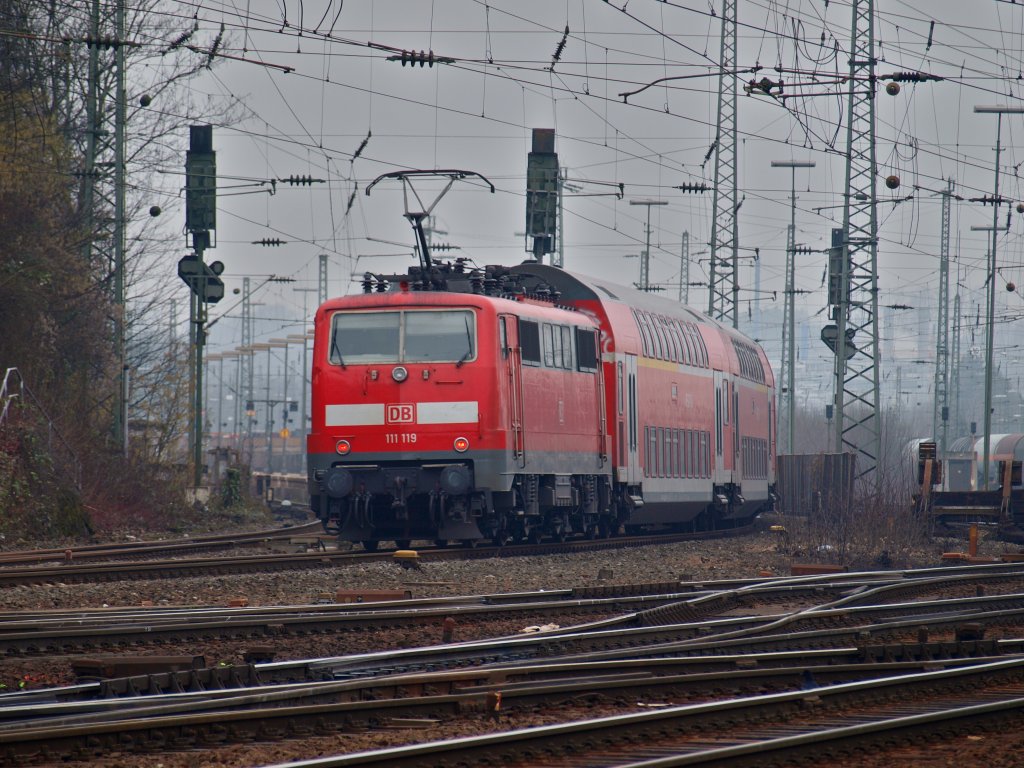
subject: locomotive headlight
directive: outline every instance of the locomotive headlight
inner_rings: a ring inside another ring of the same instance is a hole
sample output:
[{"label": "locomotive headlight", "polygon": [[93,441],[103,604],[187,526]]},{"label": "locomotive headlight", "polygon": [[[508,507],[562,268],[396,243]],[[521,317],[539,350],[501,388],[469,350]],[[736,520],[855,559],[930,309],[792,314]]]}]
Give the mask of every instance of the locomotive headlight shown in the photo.
[{"label": "locomotive headlight", "polygon": [[391,373],[393,380],[398,383],[405,381],[408,377],[408,370],[403,366],[396,366]]},{"label": "locomotive headlight", "polygon": [[339,440],[336,445],[336,453],[343,456],[348,455],[351,451],[351,444],[346,440]]},{"label": "locomotive headlight", "polygon": [[454,440],[453,447],[456,452],[462,453],[468,450],[469,446],[469,440],[464,437],[458,437]]}]

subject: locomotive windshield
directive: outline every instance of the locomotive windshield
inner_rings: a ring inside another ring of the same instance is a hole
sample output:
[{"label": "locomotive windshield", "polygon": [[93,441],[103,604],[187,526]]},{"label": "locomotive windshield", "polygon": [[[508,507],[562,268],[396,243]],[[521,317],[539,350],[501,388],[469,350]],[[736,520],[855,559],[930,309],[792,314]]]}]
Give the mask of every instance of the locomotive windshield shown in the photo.
[{"label": "locomotive windshield", "polygon": [[460,364],[473,358],[476,350],[474,318],[472,312],[465,310],[419,310],[413,311],[357,312],[337,312],[332,319],[332,336],[329,348],[330,363],[344,365],[378,363],[453,362]]}]

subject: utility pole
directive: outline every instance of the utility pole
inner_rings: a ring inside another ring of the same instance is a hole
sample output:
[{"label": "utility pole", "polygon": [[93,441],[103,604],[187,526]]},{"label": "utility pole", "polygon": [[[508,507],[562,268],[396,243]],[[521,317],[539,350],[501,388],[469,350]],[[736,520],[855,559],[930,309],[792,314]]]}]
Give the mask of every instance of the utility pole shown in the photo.
[{"label": "utility pole", "polygon": [[954,182],[951,177],[947,182],[947,189],[942,194],[938,312],[936,339],[933,420],[932,435],[938,442],[939,459],[944,459],[948,448],[949,394],[949,264],[951,213],[951,201],[953,196]]},{"label": "utility pole", "polygon": [[982,489],[988,490],[990,485],[989,471],[991,450],[992,382],[994,346],[994,315],[996,296],[995,286],[997,274],[997,246],[1000,229],[998,221],[1000,202],[1006,202],[999,197],[999,189],[1002,115],[1007,114],[1024,114],[1024,107],[1018,106],[998,105],[996,106],[974,106],[974,113],[997,114],[994,193],[991,201],[993,209],[992,223],[991,227],[970,227],[976,231],[991,231],[991,242],[989,252],[987,275],[988,284],[986,310],[986,345],[984,415],[983,483]]},{"label": "utility pole", "polygon": [[265,412],[266,458],[267,465],[266,470],[268,474],[273,472],[273,408],[276,403],[271,399],[271,350],[278,345],[271,342],[265,344],[267,355],[267,364]]},{"label": "utility pole", "polygon": [[652,234],[650,222],[651,210],[651,206],[660,206],[667,205],[669,201],[652,199],[635,199],[629,201],[629,205],[638,205],[647,207],[646,232],[646,243],[645,248],[641,255],[641,260],[640,279],[637,287],[642,291],[647,292],[651,290],[649,276],[649,266],[651,235]]},{"label": "utility pole", "polygon": [[282,439],[281,460],[281,472],[287,471],[287,441],[290,433],[288,429],[289,407],[288,394],[289,372],[288,364],[290,340],[286,338],[271,338],[270,343],[275,345],[275,347],[284,350],[283,361],[283,377],[281,401],[283,405],[282,418],[282,427],[279,433]]},{"label": "utility pole", "polygon": [[125,155],[127,110],[126,101],[125,43],[126,33],[125,0],[118,0],[115,15],[115,33],[118,43],[115,54],[115,140],[114,163],[114,316],[117,375],[116,396],[114,419],[114,438],[123,456],[127,455],[128,439],[128,370],[126,350],[126,304],[125,281],[126,217],[126,160]]},{"label": "utility pole", "polygon": [[168,349],[172,350],[176,347],[177,333],[177,298],[171,298],[170,301],[168,323],[169,321],[168,336]]},{"label": "utility pole", "polygon": [[710,248],[711,254],[709,288],[709,316],[738,328],[738,206],[739,208],[736,141],[737,119],[737,83],[736,79],[737,29],[736,0],[722,0],[721,20],[722,24],[719,64],[719,79],[716,134],[713,146],[715,153],[715,167]]},{"label": "utility pole", "polygon": [[[253,342],[253,332],[250,277],[243,277],[241,339],[238,374],[239,384],[239,392],[236,404],[236,430],[238,434],[240,459],[245,452],[242,446],[249,447],[251,438],[251,418],[248,414],[247,403],[253,399],[253,357],[246,352]],[[245,416],[245,437],[243,441],[242,420]],[[245,459],[251,462],[251,455]]]},{"label": "utility pole", "polygon": [[680,303],[685,305],[689,305],[689,277],[690,255],[690,245],[689,232],[685,230],[682,234],[681,251],[680,276],[679,294],[678,298]]},{"label": "utility pole", "polygon": [[[222,408],[221,404],[223,395],[222,385],[217,389],[218,401],[216,411],[216,423],[213,417],[214,409],[211,402],[210,392],[214,370],[213,363],[220,362],[220,378],[221,385],[223,378],[223,357],[221,353],[210,353],[205,356],[205,371],[204,410],[205,414],[204,425],[204,434],[207,442],[212,444],[213,426],[220,423]],[[218,446],[219,444],[219,433],[218,435]]]},{"label": "utility pole", "polygon": [[[293,290],[303,294],[303,313],[302,334],[289,334],[288,338],[297,341],[301,339],[303,346],[302,371],[302,386],[301,409],[299,437],[302,445],[305,445],[305,437],[308,432],[307,412],[308,408],[308,391],[310,387],[309,378],[308,348],[313,332],[309,329],[310,325],[306,300],[309,294],[317,289],[305,288],[294,288]],[[305,469],[305,457],[302,463]]]},{"label": "utility pole", "polygon": [[567,169],[559,166],[558,171],[557,204],[557,240],[555,253],[551,253],[552,265],[560,268],[564,268],[564,193],[567,183]]},{"label": "utility pole", "polygon": [[874,477],[881,453],[881,434],[879,414],[879,373],[880,365],[878,324],[877,226],[875,116],[874,0],[852,0],[852,24],[848,82],[846,166],[843,223],[838,246],[839,261],[835,292],[831,295],[835,360],[835,420],[834,449],[838,453],[853,449],[857,458],[857,478]]},{"label": "utility pole", "polygon": [[795,257],[797,252],[796,235],[796,207],[795,176],[797,168],[812,168],[817,164],[813,161],[772,161],[771,166],[791,169],[791,221],[787,230],[787,241],[785,267],[784,311],[781,368],[783,379],[779,392],[778,415],[785,419],[785,430],[778,433],[785,437],[783,453],[792,454],[794,449],[795,414]]},{"label": "utility pole", "polygon": [[959,267],[957,273],[957,291],[954,298],[952,324],[953,328],[952,347],[950,355],[951,376],[950,387],[953,403],[953,424],[955,430],[960,430],[961,421],[960,404],[960,366],[961,344],[961,301],[959,289]]},{"label": "utility pole", "polygon": [[[224,361],[239,358],[239,353],[232,351],[225,351],[218,354],[221,362],[219,371],[220,375],[219,380],[218,405],[217,414],[218,412],[217,430],[218,434],[217,447],[219,448],[226,447],[223,435],[225,423],[224,418],[224,396],[223,391],[225,382]],[[236,388],[233,398],[237,401],[239,393]]]},{"label": "utility pole", "polygon": [[243,445],[241,416],[245,414],[245,407],[243,391],[243,380],[242,376],[243,362],[247,353],[237,346],[234,351],[236,363],[235,368],[235,406],[234,411],[235,417],[233,433],[234,437],[233,443],[237,452],[238,461],[243,461]]},{"label": "utility pole", "polygon": [[[268,353],[267,370],[266,398],[261,401],[266,405],[267,410],[265,427],[268,455],[269,456],[270,407],[269,402],[270,372],[270,354],[271,344],[262,342],[252,344],[248,348],[252,361],[252,367],[255,367],[256,353],[264,350]],[[252,442],[252,423],[255,417],[257,400],[253,398],[246,403],[248,422],[249,452],[252,457],[250,463],[255,466],[255,451]],[[266,470],[269,472],[269,465]]]}]

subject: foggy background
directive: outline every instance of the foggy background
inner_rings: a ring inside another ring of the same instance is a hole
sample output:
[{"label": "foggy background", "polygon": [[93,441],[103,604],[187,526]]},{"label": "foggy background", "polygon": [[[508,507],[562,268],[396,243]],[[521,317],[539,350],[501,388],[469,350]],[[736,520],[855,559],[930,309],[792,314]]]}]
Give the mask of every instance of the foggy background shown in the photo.
[{"label": "foggy background", "polygon": [[[212,309],[211,351],[235,349],[241,342],[239,290],[246,276],[254,289],[255,342],[303,332],[315,308],[319,255],[328,254],[330,296],[358,292],[361,273],[403,271],[415,261],[399,183],[382,181],[367,198],[365,188],[380,174],[402,169],[465,169],[482,174],[498,188],[492,196],[481,183],[458,183],[436,208],[434,240],[478,264],[517,263],[525,257],[525,175],[532,128],[555,128],[558,157],[574,187],[565,197],[565,269],[625,283],[637,281],[647,210],[629,199],[660,198],[669,205],[652,208],[650,279],[670,300],[680,297],[682,234],[690,233],[690,283],[707,283],[712,193],[683,193],[677,186],[713,182],[720,37],[720,2],[477,0],[273,1],[166,3],[166,13],[190,35],[195,55],[217,61],[191,84],[185,113],[196,115],[209,100],[237,101],[237,121],[213,126],[219,178],[216,246],[205,258],[224,262],[227,297]],[[921,415],[921,436],[930,432],[942,189],[953,179],[950,298],[960,294],[961,353],[961,387],[957,435],[980,418],[988,234],[969,227],[992,225],[992,208],[969,199],[993,194],[996,116],[973,113],[974,105],[1017,104],[1024,81],[1024,7],[997,0],[876,1],[876,75],[920,71],[943,79],[903,84],[895,97],[876,86],[882,406]],[[797,406],[818,413],[831,398],[833,357],[818,337],[827,315],[824,275],[831,229],[842,224],[846,137],[845,117],[851,8],[849,2],[739,0],[738,119],[740,329],[762,343],[776,367],[780,356],[786,233],[790,215],[790,170],[771,167],[771,160],[812,160],[817,167],[797,170],[797,243],[813,251],[797,257]],[[1022,413],[1017,322],[1024,310],[1018,287],[1022,284],[1021,214],[1004,205],[999,223],[1013,210],[1009,231],[998,237],[995,431],[1018,431]],[[1024,115],[1003,116],[1000,195],[1021,201],[1017,139],[1024,134]],[[171,324],[186,332],[187,292],[170,263],[157,265],[135,291],[161,290],[166,296]],[[766,77],[783,81],[782,94],[743,93],[743,84]],[[402,66],[401,51],[431,52],[448,63]],[[689,285],[688,304],[707,312],[707,285]],[[181,166],[146,170],[183,177],[188,120],[182,120]],[[185,215],[168,210],[162,226],[182,229]],[[429,205],[440,185],[417,184]],[[298,378],[301,355],[291,352],[289,376]],[[290,176],[310,176],[310,184],[289,185]],[[899,176],[899,188],[886,188],[888,176]],[[607,194],[621,182],[624,200]],[[278,238],[279,247],[253,244]]]}]

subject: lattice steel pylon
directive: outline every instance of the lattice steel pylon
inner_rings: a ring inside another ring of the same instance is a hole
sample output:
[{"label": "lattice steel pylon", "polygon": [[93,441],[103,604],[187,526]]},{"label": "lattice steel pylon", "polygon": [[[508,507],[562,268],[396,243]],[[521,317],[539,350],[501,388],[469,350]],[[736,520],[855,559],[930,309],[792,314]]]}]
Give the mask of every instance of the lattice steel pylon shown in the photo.
[{"label": "lattice steel pylon", "polygon": [[943,192],[941,220],[939,285],[935,364],[933,420],[932,436],[937,441],[940,458],[945,456],[948,445],[949,393],[949,267],[951,212],[951,200],[953,196],[954,180],[949,178],[947,189]]},{"label": "lattice steel pylon", "polygon": [[877,480],[877,469],[881,451],[881,433],[878,409],[880,364],[878,328],[877,224],[875,122],[874,0],[852,0],[852,25],[848,83],[846,172],[840,286],[832,309],[837,331],[835,349],[835,452],[853,451],[857,457],[857,477]]},{"label": "lattice steel pylon", "polygon": [[738,184],[736,142],[737,118],[737,81],[735,73],[737,49],[736,0],[722,0],[722,26],[719,65],[720,69],[715,143],[715,167],[710,245],[709,316],[738,328]]},{"label": "lattice steel pylon", "polygon": [[125,62],[126,19],[124,2],[103,3],[93,0],[89,7],[89,31],[83,41],[88,49],[86,95],[85,147],[79,194],[81,216],[87,236],[83,244],[84,258],[102,283],[108,285],[114,314],[112,332],[116,366],[112,412],[112,439],[122,453],[127,447],[127,370],[125,348],[125,186],[125,149],[126,127]]},{"label": "lattice steel pylon", "polygon": [[[237,397],[238,403],[238,420],[236,424],[244,462],[251,462],[252,446],[252,417],[249,406],[254,399],[254,360],[251,347],[253,340],[252,291],[249,277],[243,277],[241,339],[239,362],[239,377],[241,397]],[[245,426],[242,430],[243,417]]]}]

